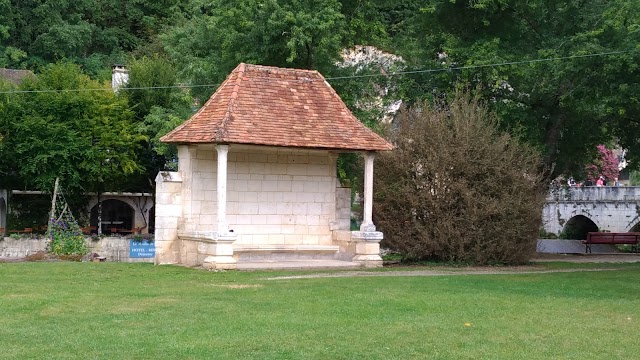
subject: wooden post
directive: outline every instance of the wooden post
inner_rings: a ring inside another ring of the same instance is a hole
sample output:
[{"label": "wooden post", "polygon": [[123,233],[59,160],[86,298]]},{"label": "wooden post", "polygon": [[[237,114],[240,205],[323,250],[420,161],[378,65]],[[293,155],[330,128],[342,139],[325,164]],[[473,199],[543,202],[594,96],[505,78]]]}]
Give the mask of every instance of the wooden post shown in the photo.
[{"label": "wooden post", "polygon": [[51,208],[50,217],[48,223],[48,228],[51,227],[52,223],[51,225],[52,219],[56,218],[55,217],[55,211],[59,182],[59,178],[56,178],[54,186],[54,190],[53,192]]},{"label": "wooden post", "polygon": [[97,193],[97,235],[102,235],[102,208],[101,195],[100,197],[101,192],[99,190]]}]

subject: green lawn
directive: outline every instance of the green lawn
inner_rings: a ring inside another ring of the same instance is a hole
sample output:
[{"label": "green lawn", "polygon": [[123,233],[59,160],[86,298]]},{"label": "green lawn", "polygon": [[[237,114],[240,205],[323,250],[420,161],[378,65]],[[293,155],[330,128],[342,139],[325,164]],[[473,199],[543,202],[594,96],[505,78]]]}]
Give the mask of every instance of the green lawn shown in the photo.
[{"label": "green lawn", "polygon": [[372,277],[271,280],[266,278],[293,273],[259,272],[213,272],[168,266],[157,267],[147,264],[98,263],[2,263],[0,267],[0,358],[21,359],[95,359],[426,359],[631,359],[640,357],[640,264],[608,266],[613,271],[506,275],[466,275],[423,277]]}]

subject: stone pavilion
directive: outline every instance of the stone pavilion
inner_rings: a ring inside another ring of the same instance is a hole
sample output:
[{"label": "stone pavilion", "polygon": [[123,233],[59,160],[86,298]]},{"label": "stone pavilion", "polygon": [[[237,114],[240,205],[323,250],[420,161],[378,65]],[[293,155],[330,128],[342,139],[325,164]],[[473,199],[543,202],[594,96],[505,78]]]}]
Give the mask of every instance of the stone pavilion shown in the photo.
[{"label": "stone pavilion", "polygon": [[[160,172],[156,179],[156,264],[179,264],[217,269],[243,268],[243,264],[260,262],[276,264],[297,261],[340,262],[370,267],[382,265],[379,244],[383,237],[372,222],[373,167],[375,152],[392,150],[392,145],[358,121],[318,71],[290,69],[244,64],[239,64],[200,110],[187,121],[163,137],[160,141],[177,144],[179,161],[178,172]],[[363,220],[359,231],[350,230],[351,190],[341,186],[337,178],[337,157],[340,152],[361,152],[365,159]]]}]

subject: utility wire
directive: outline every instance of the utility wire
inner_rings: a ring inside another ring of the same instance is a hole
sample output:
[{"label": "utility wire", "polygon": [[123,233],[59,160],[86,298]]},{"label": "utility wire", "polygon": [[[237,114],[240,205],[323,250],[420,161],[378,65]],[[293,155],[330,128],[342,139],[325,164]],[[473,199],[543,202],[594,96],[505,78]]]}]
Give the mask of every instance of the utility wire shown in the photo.
[{"label": "utility wire", "polygon": [[334,80],[369,77],[384,76],[393,76],[409,74],[426,73],[433,73],[457,70],[474,69],[492,67],[507,66],[528,64],[545,62],[583,58],[616,55],[634,52],[636,50],[628,50],[626,51],[614,51],[610,52],[589,54],[560,57],[538,59],[507,62],[487,64],[471,65],[433,69],[414,70],[402,71],[385,74],[372,74],[354,75],[339,77],[329,77],[325,80]]},{"label": "utility wire", "polygon": [[[113,89],[105,87],[106,88],[93,88],[71,89],[62,89],[54,90],[56,89],[40,90],[26,90],[4,91],[0,91],[0,94],[37,93],[66,93],[70,92],[91,91],[113,91]],[[118,91],[123,90],[138,90],[161,89],[184,88],[188,88],[207,87],[220,86],[215,84],[202,84],[200,85],[182,85],[164,86],[142,87],[124,87],[118,88]]]},{"label": "utility wire", "polygon": [[[623,51],[616,51],[578,55],[527,60],[486,64],[470,65],[449,67],[433,69],[425,69],[401,71],[383,74],[370,74],[354,75],[330,77],[326,77],[325,80],[340,80],[362,78],[379,77],[383,76],[388,77],[412,74],[427,73],[433,73],[493,67],[521,65],[547,62],[606,56],[625,54],[636,52],[636,50],[625,50]],[[110,88],[84,88],[86,89],[34,90],[22,90],[0,91],[1,94],[38,93],[58,93],[88,91],[114,91]],[[166,86],[144,87],[122,87],[117,90],[141,90],[164,89],[171,89],[176,88],[180,89],[204,87],[217,87],[221,84],[199,84],[195,85],[184,85]]]}]

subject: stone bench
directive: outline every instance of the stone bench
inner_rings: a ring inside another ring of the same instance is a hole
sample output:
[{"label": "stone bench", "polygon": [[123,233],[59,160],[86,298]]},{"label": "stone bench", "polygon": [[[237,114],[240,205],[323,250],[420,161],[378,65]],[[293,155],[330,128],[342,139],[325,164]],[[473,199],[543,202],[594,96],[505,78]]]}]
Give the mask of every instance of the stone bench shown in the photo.
[{"label": "stone bench", "polygon": [[336,245],[314,245],[292,244],[263,244],[259,245],[247,244],[234,244],[234,254],[239,261],[280,261],[303,260],[334,260],[340,248]]}]

